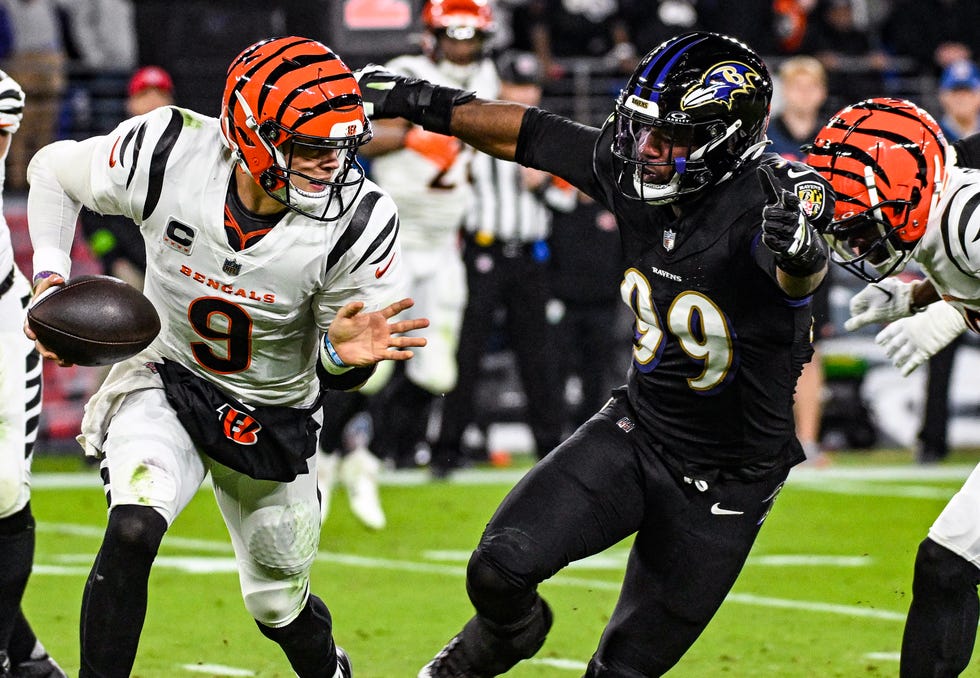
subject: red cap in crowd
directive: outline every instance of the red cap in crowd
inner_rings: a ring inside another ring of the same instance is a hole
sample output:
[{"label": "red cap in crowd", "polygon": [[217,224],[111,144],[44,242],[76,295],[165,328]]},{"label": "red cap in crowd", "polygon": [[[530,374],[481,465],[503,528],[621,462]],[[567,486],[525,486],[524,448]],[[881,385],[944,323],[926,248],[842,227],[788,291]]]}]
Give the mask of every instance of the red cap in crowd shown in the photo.
[{"label": "red cap in crowd", "polygon": [[173,93],[173,82],[171,76],[162,68],[158,66],[146,66],[136,71],[129,81],[128,86],[128,95],[133,96],[148,88],[157,88],[169,93]]}]

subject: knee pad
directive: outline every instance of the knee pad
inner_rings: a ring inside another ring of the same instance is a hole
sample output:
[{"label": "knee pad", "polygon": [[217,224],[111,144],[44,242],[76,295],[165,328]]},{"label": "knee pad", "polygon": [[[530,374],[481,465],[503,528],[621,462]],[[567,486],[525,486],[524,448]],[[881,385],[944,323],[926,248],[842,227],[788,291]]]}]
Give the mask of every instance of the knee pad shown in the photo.
[{"label": "knee pad", "polygon": [[[500,565],[480,547],[472,553],[467,568],[466,587],[471,600],[478,611],[498,607],[502,604],[511,605],[533,593],[537,582],[529,582]],[[530,599],[526,604],[530,607]]]},{"label": "knee pad", "polygon": [[973,564],[927,537],[920,543],[915,562],[914,582],[917,587],[928,586],[928,588],[962,591],[975,591],[980,581],[980,570]]},{"label": "knee pad", "polygon": [[278,578],[287,578],[308,572],[314,560],[318,545],[320,525],[319,513],[314,511],[311,504],[305,502],[284,506],[270,506],[259,508],[246,518],[242,526],[242,535],[252,559],[271,576]]},{"label": "knee pad", "polygon": [[118,505],[111,510],[105,536],[104,544],[124,549],[127,553],[136,553],[155,557],[163,537],[167,529],[167,521],[161,514],[151,507],[134,505]]}]

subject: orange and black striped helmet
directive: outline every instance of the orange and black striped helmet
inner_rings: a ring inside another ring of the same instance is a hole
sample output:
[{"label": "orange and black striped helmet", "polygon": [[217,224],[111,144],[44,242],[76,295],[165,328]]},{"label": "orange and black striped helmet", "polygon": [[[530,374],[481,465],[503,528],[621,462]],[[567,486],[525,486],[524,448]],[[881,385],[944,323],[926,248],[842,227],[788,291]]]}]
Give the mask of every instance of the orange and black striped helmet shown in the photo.
[{"label": "orange and black striped helmet", "polygon": [[[318,220],[331,221],[340,217],[350,208],[364,180],[364,173],[356,158],[357,149],[372,138],[371,126],[364,112],[360,89],[350,69],[331,49],[316,41],[301,37],[285,37],[265,40],[249,46],[233,60],[228,70],[221,114],[221,126],[224,137],[240,164],[268,194],[291,209]],[[338,165],[328,177],[305,173],[293,167],[295,158],[337,154]]]},{"label": "orange and black striped helmet", "polygon": [[893,98],[872,98],[849,106],[836,113],[817,135],[810,149],[807,161],[830,182],[837,196],[834,218],[823,233],[837,255],[837,263],[866,281],[875,282],[901,271],[925,232],[932,208],[939,202],[946,179],[947,143],[938,124],[930,114],[912,102]]}]

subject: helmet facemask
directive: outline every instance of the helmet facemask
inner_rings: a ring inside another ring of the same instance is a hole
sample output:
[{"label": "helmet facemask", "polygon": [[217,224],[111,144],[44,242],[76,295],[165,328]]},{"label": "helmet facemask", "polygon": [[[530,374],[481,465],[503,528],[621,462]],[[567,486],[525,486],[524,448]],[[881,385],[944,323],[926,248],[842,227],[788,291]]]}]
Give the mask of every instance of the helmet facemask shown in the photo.
[{"label": "helmet facemask", "polygon": [[868,282],[876,282],[902,271],[910,258],[918,241],[911,243],[905,242],[898,233],[907,226],[910,216],[921,198],[921,193],[916,187],[912,188],[908,199],[880,200],[873,172],[870,167],[865,167],[865,181],[870,208],[834,221],[827,227],[824,236],[831,248],[834,262],[858,277]]},{"label": "helmet facemask", "polygon": [[671,114],[666,118],[653,118],[631,109],[628,103],[619,104],[616,109],[613,154],[623,163],[617,180],[625,196],[651,204],[667,204],[693,193],[714,182],[716,178],[705,159],[707,153],[726,142],[741,126],[737,119],[730,127],[720,120],[691,123],[683,114]]},{"label": "helmet facemask", "polygon": [[[344,215],[356,200],[365,179],[365,172],[357,157],[357,149],[372,138],[370,127],[352,136],[311,137],[293,133],[274,121],[268,121],[259,126],[259,137],[268,143],[274,159],[271,167],[263,172],[259,180],[260,185],[274,199],[303,215],[321,221],[335,221]],[[323,174],[332,164],[336,165],[327,177]],[[331,161],[330,155],[336,155],[335,163]],[[352,194],[345,189],[355,189]]]}]

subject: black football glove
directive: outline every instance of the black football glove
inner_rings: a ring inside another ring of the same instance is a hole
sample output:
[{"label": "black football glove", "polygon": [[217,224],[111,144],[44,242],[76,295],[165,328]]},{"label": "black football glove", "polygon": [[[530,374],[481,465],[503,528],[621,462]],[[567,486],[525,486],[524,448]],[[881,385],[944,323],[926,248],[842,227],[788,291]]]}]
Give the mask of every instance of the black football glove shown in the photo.
[{"label": "black football glove", "polygon": [[454,107],[472,100],[477,96],[474,92],[439,86],[424,80],[400,75],[390,72],[375,64],[371,64],[353,72],[360,86],[366,115],[374,119],[401,117],[421,126],[426,130],[450,136],[450,119]]},{"label": "black football glove", "polygon": [[804,277],[820,271],[825,265],[827,258],[827,246],[824,240],[807,219],[800,206],[798,195],[779,186],[771,167],[763,164],[758,169],[758,178],[768,201],[762,212],[762,239],[767,248],[773,252],[778,267],[790,275],[798,277]]}]

